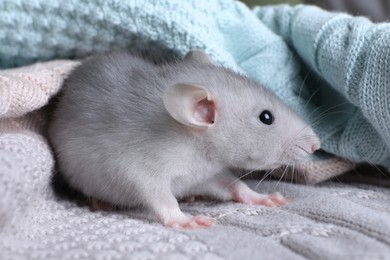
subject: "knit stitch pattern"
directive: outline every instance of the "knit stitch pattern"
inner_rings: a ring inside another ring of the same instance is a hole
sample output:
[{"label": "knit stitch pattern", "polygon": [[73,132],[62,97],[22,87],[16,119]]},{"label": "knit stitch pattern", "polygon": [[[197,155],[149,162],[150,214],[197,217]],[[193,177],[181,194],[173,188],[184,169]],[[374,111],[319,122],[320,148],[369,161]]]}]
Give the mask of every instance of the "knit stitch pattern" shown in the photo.
[{"label": "knit stitch pattern", "polygon": [[[311,70],[315,72],[316,81],[320,86],[319,104],[329,108],[332,104],[337,108],[332,111],[338,118],[332,117],[319,123],[316,128],[322,138],[323,149],[338,155],[358,161],[366,161],[384,165],[389,169],[390,127],[390,66],[390,23],[374,24],[367,19],[362,17],[355,18],[345,14],[330,13],[323,11],[316,7],[306,6],[292,7],[285,5],[275,7],[255,8],[254,13],[271,29],[285,40],[297,53]],[[323,94],[321,88],[330,88]],[[307,86],[314,83],[307,81]],[[335,97],[338,103],[332,102]],[[338,95],[342,95],[341,99]]]},{"label": "knit stitch pattern", "polygon": [[[279,6],[256,8],[252,11],[239,2],[225,1],[156,1],[82,0],[61,1],[57,0],[0,0],[0,68],[18,67],[45,60],[78,58],[117,47],[128,47],[162,52],[168,55],[184,55],[189,49],[200,48],[209,53],[216,62],[247,74],[272,90],[314,125],[326,151],[356,161],[369,161],[389,167],[389,127],[384,120],[388,119],[389,55],[388,24],[375,25],[364,19],[329,13],[313,7],[299,7]],[[390,226],[389,189],[366,185],[325,183],[315,187],[273,182],[246,181],[251,187],[263,193],[269,193],[277,189],[290,199],[289,205],[275,209],[231,203],[202,202],[182,203],[181,207],[185,213],[210,215],[219,221],[215,228],[195,231],[166,229],[145,211],[138,209],[104,212],[94,212],[54,193],[51,183],[54,161],[48,142],[44,137],[46,129],[45,106],[49,99],[60,90],[64,78],[78,61],[62,60],[9,70],[0,71],[0,259],[250,259],[254,256],[263,259],[383,259],[390,254]],[[320,171],[331,165],[328,174],[318,174],[312,182],[335,175],[349,168],[351,164],[334,157],[330,162],[320,157],[321,161],[315,160],[301,168]],[[328,115],[317,122],[318,116],[330,111]]]},{"label": "knit stitch pattern", "polygon": [[[209,1],[187,1],[173,0],[161,1],[157,4],[153,1],[102,1],[72,0],[64,2],[57,0],[0,0],[0,7],[0,67],[14,67],[44,60],[81,57],[115,48],[145,49],[181,55],[194,48],[204,49],[216,62],[247,74],[272,90],[312,124],[320,137],[324,151],[358,162],[365,161],[390,167],[389,82],[390,24],[374,24],[364,18],[356,18],[343,14],[329,13],[315,7],[301,6],[293,7],[285,6],[259,7],[251,11],[243,4],[227,0]],[[312,72],[308,77],[303,73],[305,69]]]}]

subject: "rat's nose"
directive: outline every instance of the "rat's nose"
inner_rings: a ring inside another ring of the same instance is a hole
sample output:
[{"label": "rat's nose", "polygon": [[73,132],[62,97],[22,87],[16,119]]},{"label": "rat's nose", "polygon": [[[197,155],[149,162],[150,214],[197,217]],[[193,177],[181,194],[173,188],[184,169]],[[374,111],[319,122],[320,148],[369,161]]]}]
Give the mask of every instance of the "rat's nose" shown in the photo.
[{"label": "rat's nose", "polygon": [[320,143],[314,143],[313,145],[312,143],[311,149],[311,153],[313,153],[317,150],[320,149]]}]

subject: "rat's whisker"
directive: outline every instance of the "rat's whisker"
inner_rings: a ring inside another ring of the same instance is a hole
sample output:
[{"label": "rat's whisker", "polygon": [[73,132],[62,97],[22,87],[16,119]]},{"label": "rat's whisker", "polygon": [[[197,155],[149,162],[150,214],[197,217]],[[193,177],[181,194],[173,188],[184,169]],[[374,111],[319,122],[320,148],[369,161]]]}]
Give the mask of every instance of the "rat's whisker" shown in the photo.
[{"label": "rat's whisker", "polygon": [[290,164],[290,161],[287,166],[285,168],[281,176],[278,181],[273,190],[273,193],[275,191],[281,180],[283,178],[287,171]]},{"label": "rat's whisker", "polygon": [[249,175],[254,172],[259,170],[261,168],[259,167],[257,168],[256,168],[240,176],[236,179],[227,185],[226,187],[229,187],[235,183],[239,181],[243,178]]},{"label": "rat's whisker", "polygon": [[[318,107],[314,110],[312,112],[309,116],[309,120],[312,122],[318,121],[318,119],[330,112],[334,112],[335,109],[344,105],[349,104],[346,102],[342,102],[344,103],[340,103],[327,108],[319,113],[320,114],[317,114],[317,110],[324,108],[322,107],[326,107],[325,105],[323,106]],[[348,113],[344,111],[346,110],[335,110],[338,111],[342,112],[346,113]]]},{"label": "rat's whisker", "polygon": [[255,189],[259,189],[258,188],[262,182],[274,172],[277,168],[273,168],[275,169],[268,170],[257,184],[256,183]]},{"label": "rat's whisker", "polygon": [[298,99],[299,98],[301,98],[301,93],[305,84],[305,83],[308,78],[308,77],[312,71],[312,69],[310,69],[306,74],[303,80],[299,89]]},{"label": "rat's whisker", "polygon": [[[317,107],[309,114],[309,118],[313,116],[313,115],[318,116],[320,116],[338,107],[349,104],[348,102],[344,102],[328,107],[327,106],[329,105],[322,105]],[[316,113],[320,110],[325,108],[325,110],[321,111],[319,115],[315,114]]]},{"label": "rat's whisker", "polygon": [[[279,167],[275,167],[274,169],[270,170],[268,170],[262,178],[257,184],[255,187],[257,189],[261,183],[277,169],[279,169]],[[277,158],[276,162],[279,163],[281,159],[285,154],[288,148],[285,148],[282,152],[278,159]]]},{"label": "rat's whisker", "polygon": [[299,172],[302,174],[302,175],[304,179],[305,184],[308,184],[307,175],[306,177],[306,172],[302,171]]},{"label": "rat's whisker", "polygon": [[314,127],[319,124],[326,119],[333,117],[334,118],[338,117],[342,118],[344,118],[340,116],[343,115],[350,115],[350,113],[348,113],[342,110],[337,110],[339,111],[333,111],[323,115],[320,117],[312,121],[311,126]]},{"label": "rat's whisker", "polygon": [[294,182],[295,175],[294,172],[295,168],[295,164],[293,162],[292,166],[292,170],[290,174],[291,174],[291,179],[290,183],[293,184]]},{"label": "rat's whisker", "polygon": [[317,88],[309,98],[306,102],[304,106],[307,107],[311,100],[319,91],[320,90],[325,86],[321,86]]},{"label": "rat's whisker", "polygon": [[373,167],[384,177],[389,180],[390,180],[390,176],[382,171],[378,166],[369,159],[363,154],[359,151],[357,151],[361,157],[362,156],[365,159],[368,164],[369,162],[369,165]]},{"label": "rat's whisker", "polygon": [[310,154],[310,153],[300,146],[298,145],[294,145],[297,147],[305,152],[305,153]]},{"label": "rat's whisker", "polygon": [[301,136],[294,139],[297,141],[301,141],[302,140],[311,142],[315,142],[318,141],[318,137],[317,137],[313,135],[303,135],[305,136]]}]

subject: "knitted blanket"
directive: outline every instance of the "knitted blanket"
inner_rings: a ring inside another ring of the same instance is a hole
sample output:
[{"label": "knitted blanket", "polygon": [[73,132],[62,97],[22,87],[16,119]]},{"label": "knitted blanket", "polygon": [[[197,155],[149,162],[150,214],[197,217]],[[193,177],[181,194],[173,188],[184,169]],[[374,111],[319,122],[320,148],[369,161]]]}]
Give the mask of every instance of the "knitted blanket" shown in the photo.
[{"label": "knitted blanket", "polygon": [[[389,254],[390,210],[388,205],[389,191],[380,187],[326,183],[313,187],[263,181],[258,187],[261,192],[272,192],[276,187],[291,200],[290,204],[278,210],[229,203],[219,204],[212,202],[183,204],[183,211],[192,214],[207,214],[218,219],[219,224],[210,230],[184,231],[165,229],[141,210],[110,212],[93,212],[55,194],[50,183],[54,161],[45,137],[46,125],[45,106],[50,98],[60,90],[63,79],[78,62],[72,59],[118,47],[128,47],[162,52],[166,55],[183,55],[191,48],[205,49],[216,62],[251,76],[276,93],[312,124],[321,138],[324,150],[348,160],[331,157],[327,154],[319,155],[310,162],[298,166],[307,182],[314,183],[352,168],[355,162],[367,161],[389,167],[389,102],[389,24],[371,24],[367,19],[330,13],[308,6],[278,6],[249,9],[239,2],[225,1],[159,1],[158,5],[153,1],[118,1],[0,0],[0,68],[20,67],[0,71],[0,259],[71,259],[158,258],[231,259],[240,257],[249,258],[255,254],[265,259],[335,258],[348,256],[358,258],[380,258]],[[62,58],[67,59],[21,67],[35,62]],[[256,186],[259,181],[248,181],[249,185]]]},{"label": "knitted blanket", "polygon": [[215,61],[247,74],[271,89],[311,123],[321,138],[323,151],[357,162],[365,161],[390,167],[389,84],[389,24],[374,24],[364,18],[354,18],[348,15],[325,12],[315,7],[303,6],[276,6],[251,10],[241,3],[229,1],[161,1],[157,4],[153,1],[127,1],[123,3],[114,0],[106,1],[72,1],[47,0],[24,1],[0,0],[0,67],[14,67],[44,60],[81,57],[116,47],[128,47],[183,55],[190,49],[198,48],[206,50]]}]

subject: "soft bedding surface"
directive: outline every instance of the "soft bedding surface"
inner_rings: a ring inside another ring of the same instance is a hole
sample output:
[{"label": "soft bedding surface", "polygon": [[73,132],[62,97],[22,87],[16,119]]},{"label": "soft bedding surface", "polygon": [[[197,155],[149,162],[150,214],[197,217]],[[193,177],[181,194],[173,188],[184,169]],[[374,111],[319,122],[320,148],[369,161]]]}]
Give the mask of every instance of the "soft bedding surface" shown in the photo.
[{"label": "soft bedding surface", "polygon": [[286,5],[259,7],[250,10],[242,3],[230,0],[202,1],[190,1],[172,0],[156,1],[80,0],[61,1],[57,0],[0,0],[0,67],[4,68],[24,65],[42,60],[83,57],[92,53],[117,48],[147,49],[153,51],[172,53],[182,56],[192,48],[204,49],[216,62],[245,73],[272,90],[311,123],[321,138],[323,151],[354,161],[369,161],[390,168],[390,115],[389,110],[390,60],[390,23],[374,24],[365,18],[327,12],[315,7],[300,5],[292,7]]},{"label": "soft bedding surface", "polygon": [[[206,214],[217,218],[219,223],[211,229],[191,231],[165,229],[141,209],[101,212],[93,212],[71,200],[55,195],[51,183],[55,162],[46,138],[46,104],[60,90],[64,78],[79,61],[72,59],[117,47],[126,47],[161,51],[167,55],[184,55],[189,49],[198,48],[206,50],[215,61],[247,74],[270,88],[310,122],[321,137],[324,150],[337,156],[319,155],[309,162],[296,165],[301,171],[301,179],[309,183],[317,183],[354,167],[354,162],[367,161],[389,167],[390,113],[389,103],[390,71],[390,24],[374,24],[363,18],[353,18],[347,15],[330,13],[308,6],[277,6],[249,9],[239,2],[227,1],[158,1],[119,1],[0,0],[0,68],[0,110],[0,259],[250,259],[254,257],[264,259],[385,259],[390,253],[390,189],[367,185],[326,182],[313,187],[279,182],[262,182],[257,186],[259,180],[248,180],[249,184],[260,192],[280,191],[291,200],[287,206],[274,209],[230,203],[203,202],[183,203],[181,209],[190,214]],[[47,60],[54,60],[25,67],[20,66]]]},{"label": "soft bedding surface", "polygon": [[[35,194],[31,201],[31,191],[22,192],[18,202],[28,206],[29,210],[16,218],[2,233],[0,243],[0,259],[385,259],[390,253],[390,209],[388,201],[390,190],[372,186],[325,183],[318,186],[304,186],[285,183],[264,182],[258,186],[262,192],[272,192],[276,187],[292,201],[282,208],[269,208],[231,203],[199,202],[181,204],[183,211],[192,214],[205,214],[215,217],[219,223],[212,228],[201,230],[177,230],[164,228],[149,217],[148,213],[138,210],[107,212],[92,212],[86,207],[79,207],[75,203],[55,198],[49,193]],[[255,187],[259,181],[247,181],[250,186]]]}]

